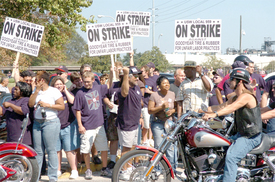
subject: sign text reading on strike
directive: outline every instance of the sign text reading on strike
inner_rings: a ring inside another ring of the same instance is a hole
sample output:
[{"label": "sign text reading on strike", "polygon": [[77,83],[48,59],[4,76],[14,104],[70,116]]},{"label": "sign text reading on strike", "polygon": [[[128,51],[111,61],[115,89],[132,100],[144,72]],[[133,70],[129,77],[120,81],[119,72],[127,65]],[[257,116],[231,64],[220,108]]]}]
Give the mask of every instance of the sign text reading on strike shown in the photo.
[{"label": "sign text reading on strike", "polygon": [[[40,43],[41,41],[42,36],[43,32],[42,30],[38,30],[34,28],[30,28],[30,27],[18,24],[16,31],[15,36],[18,37],[29,40],[34,41]],[[13,35],[14,33],[15,28],[16,24],[8,21],[6,21],[4,26],[3,31],[4,34],[8,34]]]},{"label": "sign text reading on strike", "polygon": [[[130,27],[128,26],[124,26],[126,27],[116,27],[102,28],[101,34],[102,32],[102,38],[104,41],[109,40],[115,40],[120,39],[131,38],[130,31]],[[100,35],[99,29],[89,29],[88,32],[88,38],[90,42],[97,41],[101,41],[100,38],[101,38]]]},{"label": "sign text reading on strike", "polygon": [[[150,24],[150,16],[146,16],[134,15],[128,15],[127,18],[129,23],[133,25],[145,25],[149,26]],[[120,14],[118,14],[116,18],[116,22],[125,22],[126,15]]]},{"label": "sign text reading on strike", "polygon": [[[177,25],[176,28],[176,37],[180,38],[181,37],[189,37],[187,36],[190,35],[192,37],[220,37],[220,24],[204,25],[196,25],[192,24],[190,27],[188,25]],[[190,34],[189,35],[188,32],[189,28],[190,28]]]}]

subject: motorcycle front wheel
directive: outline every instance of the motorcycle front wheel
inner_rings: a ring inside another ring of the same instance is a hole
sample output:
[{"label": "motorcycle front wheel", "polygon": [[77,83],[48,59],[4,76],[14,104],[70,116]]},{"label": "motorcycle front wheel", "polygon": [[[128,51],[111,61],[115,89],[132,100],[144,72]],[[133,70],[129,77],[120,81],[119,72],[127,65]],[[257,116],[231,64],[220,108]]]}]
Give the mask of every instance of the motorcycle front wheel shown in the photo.
[{"label": "motorcycle front wheel", "polygon": [[171,180],[171,173],[169,168],[166,162],[162,159],[160,161],[157,166],[154,167],[149,176],[145,179],[143,179],[145,172],[148,168],[151,159],[155,153],[147,150],[132,150],[121,157],[116,164],[114,168],[112,178],[112,182],[125,181],[133,181],[137,182],[146,181],[157,181],[170,182]]},{"label": "motorcycle front wheel", "polygon": [[3,166],[16,170],[16,174],[12,176],[6,180],[4,181],[11,182],[17,181],[28,182],[36,182],[38,178],[38,175],[39,169],[37,161],[35,158],[36,157],[29,158],[19,155],[8,155],[0,159],[0,164]]}]

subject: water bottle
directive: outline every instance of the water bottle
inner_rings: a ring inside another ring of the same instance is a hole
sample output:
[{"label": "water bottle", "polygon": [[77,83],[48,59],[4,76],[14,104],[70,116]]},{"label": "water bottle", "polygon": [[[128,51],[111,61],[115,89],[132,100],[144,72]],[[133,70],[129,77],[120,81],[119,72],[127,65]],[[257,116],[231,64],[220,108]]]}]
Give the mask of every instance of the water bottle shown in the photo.
[{"label": "water bottle", "polygon": [[168,114],[167,116],[166,112],[169,111],[169,107],[165,108],[165,113],[166,117],[168,117]]},{"label": "water bottle", "polygon": [[42,107],[41,110],[41,114],[43,119],[47,118],[46,117],[46,112],[44,107]]}]

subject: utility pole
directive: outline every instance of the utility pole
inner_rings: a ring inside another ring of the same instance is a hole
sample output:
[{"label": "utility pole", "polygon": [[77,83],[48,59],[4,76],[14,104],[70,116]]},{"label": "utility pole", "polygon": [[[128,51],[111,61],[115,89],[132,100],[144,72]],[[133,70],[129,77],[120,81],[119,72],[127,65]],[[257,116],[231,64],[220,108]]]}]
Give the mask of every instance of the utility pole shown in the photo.
[{"label": "utility pole", "polygon": [[152,0],[152,47],[156,46],[155,45],[155,13],[154,0]]},{"label": "utility pole", "polygon": [[240,56],[242,53],[242,16],[240,16],[240,47],[239,45],[240,52]]}]

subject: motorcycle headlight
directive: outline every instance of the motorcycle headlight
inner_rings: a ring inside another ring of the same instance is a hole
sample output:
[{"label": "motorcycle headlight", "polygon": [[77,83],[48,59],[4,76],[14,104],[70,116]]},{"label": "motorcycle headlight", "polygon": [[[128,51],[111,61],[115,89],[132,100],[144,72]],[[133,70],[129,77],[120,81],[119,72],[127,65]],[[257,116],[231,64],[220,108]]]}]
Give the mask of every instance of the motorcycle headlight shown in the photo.
[{"label": "motorcycle headlight", "polygon": [[171,132],[175,129],[176,125],[174,122],[168,119],[167,119],[164,125],[165,130],[167,134]]}]

